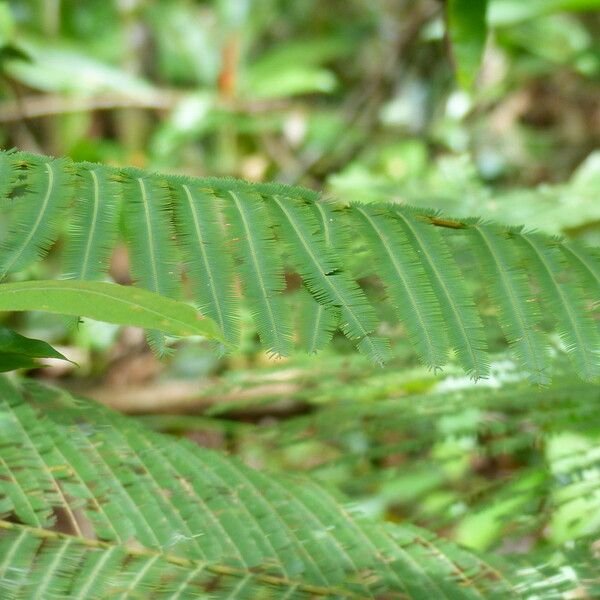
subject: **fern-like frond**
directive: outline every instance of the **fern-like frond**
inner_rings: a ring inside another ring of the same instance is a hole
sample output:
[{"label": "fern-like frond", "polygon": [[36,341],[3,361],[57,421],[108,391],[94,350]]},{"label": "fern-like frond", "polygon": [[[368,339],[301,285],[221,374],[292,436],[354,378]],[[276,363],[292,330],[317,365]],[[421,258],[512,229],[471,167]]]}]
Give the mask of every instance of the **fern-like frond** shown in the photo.
[{"label": "fern-like frond", "polygon": [[279,600],[283,598],[294,600],[353,598],[366,598],[347,590],[308,584],[266,574],[255,573],[223,564],[187,559],[167,553],[154,552],[123,544],[107,543],[14,524],[0,519],[0,566],[0,594],[8,600],[15,600],[28,597],[43,598],[68,598],[82,600],[122,599],[150,597],[163,600],[210,598],[228,598],[232,600]]},{"label": "fern-like frond", "polygon": [[408,330],[409,337],[424,363],[435,369],[447,363],[448,348],[439,304],[431,286],[427,285],[427,278],[421,262],[401,229],[385,209],[357,205],[352,208],[373,255],[376,270],[385,284],[399,318]]},{"label": "fern-like frond", "polygon": [[292,351],[292,332],[289,315],[289,307],[281,295],[285,285],[283,265],[276,241],[269,224],[269,216],[259,196],[253,193],[237,190],[226,193],[227,201],[226,216],[231,227],[238,256],[242,264],[240,271],[243,286],[261,339],[266,348],[275,355],[286,356]]},{"label": "fern-like frond", "polygon": [[422,261],[440,305],[449,341],[456,352],[464,369],[475,378],[486,377],[489,368],[483,327],[472,298],[466,286],[465,281],[452,257],[445,241],[438,230],[413,217],[410,213],[402,210],[395,210],[398,221]]},{"label": "fern-like frond", "polygon": [[[15,199],[10,230],[0,244],[0,279],[11,273],[25,268],[38,257],[43,257],[57,237],[61,216],[67,207],[72,193],[72,165],[65,159],[52,159],[30,155],[24,155],[21,160],[15,160],[15,164],[23,168],[25,177],[25,193]],[[10,155],[21,159],[20,155]],[[10,183],[10,175],[6,175]]]},{"label": "fern-like frond", "polygon": [[298,322],[297,327],[300,346],[309,354],[313,354],[327,346],[338,327],[339,321],[339,310],[337,307],[327,306],[316,301],[305,291],[299,292],[300,300],[298,307]]},{"label": "fern-like frond", "polygon": [[184,180],[179,181],[171,177],[170,182],[174,195],[175,226],[187,269],[193,288],[193,298],[203,313],[212,318],[219,325],[226,341],[231,344],[237,344],[239,340],[238,315],[239,311],[231,253],[226,245],[219,213],[219,199],[208,190]]},{"label": "fern-like frond", "polygon": [[[120,215],[130,257],[132,281],[166,296],[179,296],[183,272],[189,277],[194,301],[221,326],[230,345],[238,341],[237,317],[242,306],[249,307],[264,347],[273,354],[288,355],[298,345],[312,352],[322,349],[338,329],[376,363],[386,362],[390,355],[389,342],[381,333],[397,331],[394,320],[402,323],[416,352],[432,368],[442,366],[451,348],[469,374],[477,379],[487,375],[487,340],[472,290],[480,291],[482,279],[489,289],[489,314],[495,314],[514,354],[535,381],[546,382],[551,372],[542,341],[549,320],[539,318],[538,306],[548,306],[559,313],[555,326],[579,362],[581,375],[594,378],[599,372],[596,330],[588,308],[598,303],[600,269],[597,250],[536,235],[541,253],[519,241],[520,233],[480,224],[477,220],[458,221],[413,208],[385,203],[348,207],[321,202],[316,192],[277,184],[253,184],[230,179],[201,179],[153,174],[138,169],[102,167],[16,152],[0,154],[0,191],[8,197],[0,205],[7,233],[0,244],[0,275],[24,269],[43,254],[63,231],[69,231],[62,273],[79,278],[101,278],[119,234],[116,215]],[[529,282],[541,281],[539,302],[528,302]],[[376,312],[369,299],[383,289],[387,297]],[[297,274],[307,292],[292,300]],[[152,333],[151,342],[160,352],[165,348],[162,337]]]},{"label": "fern-like frond", "polygon": [[9,197],[19,180],[19,174],[17,154],[11,151],[0,153],[0,205],[5,205],[9,203]]},{"label": "fern-like frond", "polygon": [[600,258],[598,254],[598,249],[586,248],[575,242],[562,243],[562,249],[566,257],[568,265],[573,267],[578,272],[585,282],[586,286],[591,292],[591,299],[594,304],[600,303]]},{"label": "fern-like frond", "polygon": [[518,263],[518,255],[512,244],[508,243],[500,229],[479,223],[473,225],[468,231],[482,243],[472,244],[479,262],[480,271],[486,280],[486,289],[499,310],[500,323],[510,346],[514,349],[515,355],[520,365],[530,374],[531,381],[542,384],[548,384],[551,378],[548,372],[547,343],[543,335],[537,328],[540,320],[539,307],[533,301],[531,288],[526,275]]},{"label": "fern-like frond", "polygon": [[[498,570],[478,557],[415,527],[378,524],[339,502],[315,483],[266,475],[220,455],[187,442],[152,433],[135,422],[89,402],[73,400],[68,394],[30,382],[18,389],[4,378],[0,379],[0,457],[0,588],[6,598],[23,598],[42,589],[67,597],[82,595],[82,590],[107,590],[123,598],[152,589],[158,598],[201,595],[236,598],[410,598],[414,599],[516,597],[509,565]],[[27,508],[22,497],[32,498],[37,506]]]},{"label": "fern-like frond", "polygon": [[598,326],[591,318],[585,306],[585,299],[581,289],[576,283],[567,284],[561,281],[565,275],[560,251],[557,242],[532,233],[521,233],[514,236],[520,243],[524,254],[531,263],[537,266],[535,273],[554,322],[570,356],[575,370],[585,380],[592,381],[600,378],[600,335]]},{"label": "fern-like frond", "polygon": [[[322,481],[331,482],[381,513],[414,521],[438,530],[452,530],[460,541],[482,548],[506,544],[508,539],[537,538],[540,530],[555,543],[583,535],[600,533],[600,453],[598,449],[600,426],[597,416],[600,387],[579,380],[569,367],[565,354],[554,368],[561,373],[551,387],[532,387],[528,380],[528,372],[505,361],[491,363],[491,381],[475,383],[464,377],[424,374],[423,368],[402,370],[403,381],[367,366],[345,365],[342,359],[332,360],[317,373],[307,373],[292,363],[281,369],[281,379],[289,388],[286,398],[305,408],[300,415],[278,422],[276,426],[238,432],[239,446],[244,453],[244,440],[248,439],[252,453],[257,453],[257,437],[272,468],[306,470]],[[278,383],[277,370],[271,369],[262,376],[255,370],[246,381],[237,373],[235,392],[256,390],[254,402],[269,402],[268,386]],[[227,394],[229,388],[221,384],[222,393]],[[465,507],[455,513],[455,506]],[[243,410],[241,403],[234,410]]]},{"label": "fern-like frond", "polygon": [[[329,307],[320,303],[313,298],[312,302],[305,301],[299,310],[299,340],[302,347],[310,354],[314,353],[326,347],[333,336],[339,325],[340,313],[339,308]],[[327,207],[316,198],[313,202],[313,211],[318,222],[318,227],[322,234],[324,244],[330,252],[335,248],[333,231],[331,223],[332,218]]]},{"label": "fern-like frond", "polygon": [[86,280],[95,280],[101,278],[106,271],[117,233],[118,219],[118,211],[120,204],[121,187],[115,179],[113,174],[105,168],[96,165],[81,163],[76,172],[77,180],[72,221],[65,249],[64,273],[67,278]]},{"label": "fern-like frond", "polygon": [[344,272],[343,267],[327,247],[316,220],[308,207],[297,203],[295,199],[275,195],[268,199],[274,219],[281,231],[280,237],[290,245],[290,259],[294,264],[308,289],[318,302],[329,307],[339,308],[341,315],[341,329],[350,339],[358,341],[358,346],[376,361],[383,363],[386,358],[378,339],[371,335],[377,323],[374,310],[357,284]]},{"label": "fern-like frond", "polygon": [[[169,215],[170,208],[169,191],[165,182],[136,169],[125,169],[122,174],[123,195],[125,200],[123,217],[125,233],[129,249],[132,267],[137,283],[153,292],[170,297],[178,297],[180,276],[178,270],[176,248],[173,242],[172,224]],[[166,351],[164,335],[152,330],[148,335],[149,344],[160,354]]]}]

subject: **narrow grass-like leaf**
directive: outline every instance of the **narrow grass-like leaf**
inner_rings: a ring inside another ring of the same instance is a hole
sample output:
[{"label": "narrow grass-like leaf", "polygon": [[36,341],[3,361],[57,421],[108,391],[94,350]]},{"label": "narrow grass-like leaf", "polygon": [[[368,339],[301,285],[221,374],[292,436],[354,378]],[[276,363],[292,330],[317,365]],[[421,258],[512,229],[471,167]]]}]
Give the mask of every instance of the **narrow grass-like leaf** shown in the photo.
[{"label": "narrow grass-like leaf", "polygon": [[68,315],[88,317],[97,320],[158,330],[167,334],[178,336],[198,335],[214,339],[222,339],[217,325],[211,319],[203,317],[190,305],[138,288],[101,282],[92,282],[58,281],[51,280],[10,283],[0,285],[0,311],[28,311],[35,310]]}]

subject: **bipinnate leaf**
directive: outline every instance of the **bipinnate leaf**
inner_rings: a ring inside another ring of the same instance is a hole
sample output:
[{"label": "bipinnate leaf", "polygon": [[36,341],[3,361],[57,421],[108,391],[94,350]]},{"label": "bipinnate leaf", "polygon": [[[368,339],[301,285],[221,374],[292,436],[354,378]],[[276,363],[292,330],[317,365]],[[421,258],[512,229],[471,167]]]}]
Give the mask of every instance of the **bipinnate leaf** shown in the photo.
[{"label": "bipinnate leaf", "polygon": [[499,569],[478,556],[417,527],[374,522],[310,480],[262,473],[226,456],[182,440],[148,431],[137,422],[91,402],[72,398],[68,393],[31,382],[15,385],[0,376],[0,598],[208,598],[292,600],[357,598],[374,600],[451,598],[458,600],[487,597],[518,597],[518,590]]}]

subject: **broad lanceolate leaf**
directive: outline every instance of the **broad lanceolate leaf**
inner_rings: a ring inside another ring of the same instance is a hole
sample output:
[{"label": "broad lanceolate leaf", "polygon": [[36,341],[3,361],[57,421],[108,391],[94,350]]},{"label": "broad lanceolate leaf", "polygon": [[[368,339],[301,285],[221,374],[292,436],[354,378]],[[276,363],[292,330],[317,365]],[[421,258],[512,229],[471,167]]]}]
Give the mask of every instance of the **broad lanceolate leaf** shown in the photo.
[{"label": "broad lanceolate leaf", "polygon": [[97,320],[152,329],[176,336],[198,335],[214,339],[221,339],[221,335],[215,322],[198,314],[190,305],[161,296],[143,289],[101,282],[78,282],[66,281],[36,281],[0,284],[0,311],[27,311],[36,310],[68,315],[88,317]]},{"label": "broad lanceolate leaf", "polygon": [[0,371],[10,371],[19,368],[31,368],[40,365],[33,359],[40,358],[54,358],[67,360],[63,355],[47,343],[43,341],[25,337],[5,327],[0,326]]},{"label": "broad lanceolate leaf", "polygon": [[7,598],[59,596],[91,598],[147,596],[150,589],[156,598],[336,598],[402,599],[518,597],[517,588],[501,572],[478,557],[415,527],[378,524],[339,502],[315,483],[262,474],[232,459],[184,441],[150,432],[135,422],[92,403],[73,399],[65,393],[30,382],[19,389],[0,377],[0,591]]},{"label": "broad lanceolate leaf", "polygon": [[451,46],[451,51],[454,59],[458,82],[464,87],[468,89],[472,86],[478,73],[485,46],[487,35],[486,13],[487,13],[488,0],[447,0],[447,22],[449,42]]}]

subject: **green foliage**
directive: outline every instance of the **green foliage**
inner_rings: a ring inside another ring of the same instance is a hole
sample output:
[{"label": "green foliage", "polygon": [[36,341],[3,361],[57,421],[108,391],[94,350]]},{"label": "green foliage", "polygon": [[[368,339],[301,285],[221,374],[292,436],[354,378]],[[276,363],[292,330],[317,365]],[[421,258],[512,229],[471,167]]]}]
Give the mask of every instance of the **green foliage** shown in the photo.
[{"label": "green foliage", "polygon": [[[158,597],[194,597],[283,598],[431,598],[437,595],[459,598],[519,596],[519,584],[508,565],[491,565],[479,557],[419,529],[403,525],[377,525],[348,506],[341,505],[327,490],[308,481],[265,475],[219,454],[147,430],[133,422],[93,403],[75,400],[66,393],[30,382],[17,387],[0,378],[0,445],[2,460],[0,464],[0,588],[5,598],[23,598],[34,588],[39,597],[54,595],[77,595],[88,598],[104,598],[117,593],[124,597],[151,592]],[[53,532],[60,523],[62,534]]]},{"label": "green foliage", "polygon": [[82,165],[77,172],[78,177],[75,192],[77,196],[88,199],[88,201],[76,201],[73,208],[73,216],[68,238],[68,245],[65,251],[65,276],[73,279],[91,280],[100,278],[103,274],[103,268],[109,259],[115,240],[119,200],[121,188],[113,178],[110,171],[98,165]]},{"label": "green foliage", "polygon": [[[370,513],[396,521],[407,520],[432,529],[473,548],[504,551],[524,545],[532,555],[569,540],[598,537],[600,526],[596,511],[600,501],[600,473],[597,450],[600,428],[595,416],[600,395],[599,386],[578,381],[561,353],[554,364],[557,379],[550,387],[532,387],[521,368],[500,356],[491,362],[491,380],[474,383],[456,371],[437,375],[397,362],[384,372],[369,366],[364,357],[327,356],[309,370],[301,361],[223,376],[219,382],[205,389],[197,402],[211,404],[204,414],[213,417],[212,427],[231,428],[236,454],[282,472],[305,471],[324,483],[336,485]],[[253,410],[272,413],[282,397],[295,408],[293,415],[278,422],[236,427],[235,415],[251,415]],[[184,417],[168,418],[153,416],[143,420],[164,430],[183,432],[195,425]]]},{"label": "green foliage", "polygon": [[[96,184],[79,186],[74,182],[95,177],[95,167],[18,153],[8,154],[10,180],[16,182],[11,196],[4,200],[13,232],[40,221],[25,239],[8,236],[2,245],[6,272],[22,270],[44,254],[59,235],[59,223],[64,227],[75,220],[66,249],[67,274],[95,278],[108,270],[109,243],[117,239],[115,211],[120,211],[126,224],[124,238],[130,252],[132,278],[147,289],[167,297],[180,297],[179,264],[182,254],[191,276],[193,300],[223,327],[225,340],[236,340],[239,298],[232,292],[240,279],[243,302],[249,307],[265,350],[277,355],[290,354],[296,337],[313,351],[327,343],[335,326],[365,354],[380,364],[388,360],[390,352],[376,313],[358,279],[377,274],[397,314],[424,363],[435,369],[446,363],[452,350],[462,366],[474,378],[485,377],[488,371],[488,341],[472,291],[471,264],[463,259],[466,246],[485,278],[492,283],[490,297],[511,348],[534,382],[549,382],[546,342],[537,315],[548,309],[555,314],[554,323],[582,379],[595,380],[600,375],[599,332],[587,305],[597,297],[597,270],[595,253],[578,246],[576,255],[561,240],[488,226],[472,220],[458,221],[441,217],[435,213],[394,204],[329,206],[308,190],[277,185],[254,185],[234,180],[200,179],[156,175],[133,169],[102,169]],[[293,297],[300,316],[300,335],[295,337],[296,321],[284,273],[289,264],[301,278],[306,291]],[[49,197],[71,198],[78,191],[75,214],[66,202],[46,215]],[[353,273],[352,247],[358,247],[369,260],[364,273]],[[161,338],[151,333],[151,342],[159,351],[165,348]],[[19,193],[23,185],[38,192],[26,191],[27,204]],[[81,238],[86,221],[93,234]],[[93,252],[95,264],[92,271],[87,266]]]},{"label": "green foliage", "polygon": [[448,30],[452,51],[456,65],[457,77],[460,85],[468,89],[472,87],[479,69],[487,37],[487,30],[486,15],[488,7],[488,0],[447,0],[447,16]]},{"label": "green foliage", "polygon": [[[18,169],[27,166],[30,175],[27,179],[25,192],[16,197],[11,207],[14,217],[13,226],[0,245],[0,277],[4,278],[8,273],[20,270],[39,255],[45,254],[57,236],[60,219],[69,202],[73,192],[72,179],[73,172],[68,160],[62,159],[47,160],[27,155],[26,164],[18,154],[13,154],[8,159],[14,174]],[[8,182],[16,183],[14,175],[9,175]]]},{"label": "green foliage", "polygon": [[[0,308],[2,324],[57,345],[82,366],[51,360],[31,377],[52,380],[67,392],[13,376],[0,379],[0,598],[216,598],[527,599],[599,598],[598,545],[600,530],[599,392],[600,354],[599,157],[597,151],[598,18],[599,0],[340,0],[291,3],[277,0],[54,1],[12,0],[0,3],[0,144],[37,153],[0,152]],[[38,356],[62,357],[51,346],[0,327],[0,369],[36,368]],[[153,355],[135,330],[77,317],[86,315],[146,327]],[[208,174],[302,184],[325,194],[298,187],[204,178]],[[71,395],[77,391],[137,416],[124,417]],[[163,361],[172,334],[194,334]]]},{"label": "green foliage", "polygon": [[44,341],[27,338],[5,327],[0,326],[0,372],[9,371],[20,368],[29,368],[38,366],[38,362],[34,359],[45,358],[51,358],[67,360],[62,354]]},{"label": "green foliage", "polygon": [[198,314],[191,306],[143,289],[100,282],[90,282],[52,281],[35,281],[0,284],[0,311],[25,311],[36,310],[74,316],[82,316],[118,324],[138,326],[161,331],[172,335],[181,336],[199,335],[214,339],[221,339],[220,332],[213,321]]}]

